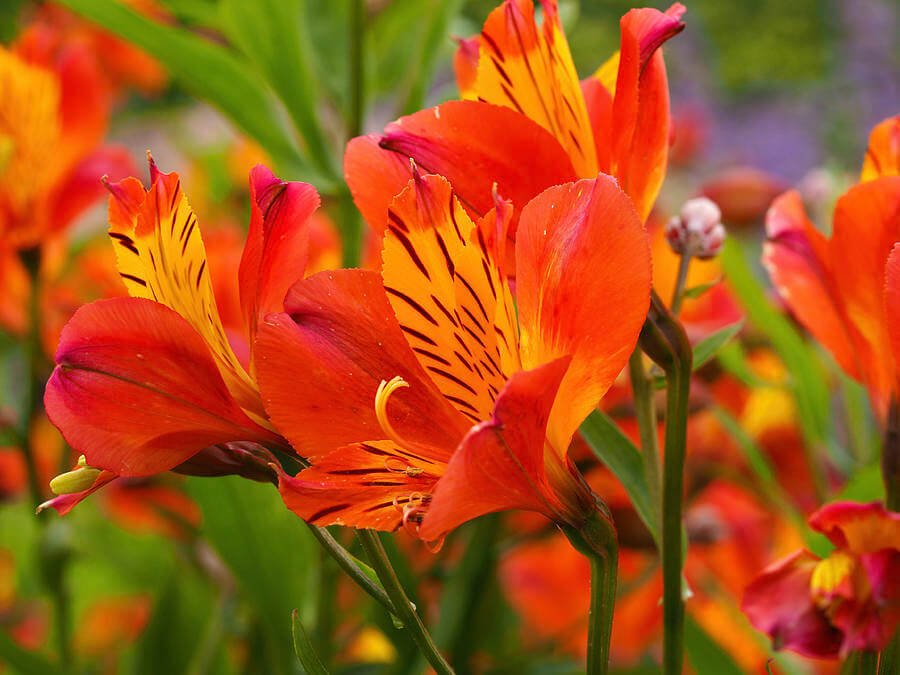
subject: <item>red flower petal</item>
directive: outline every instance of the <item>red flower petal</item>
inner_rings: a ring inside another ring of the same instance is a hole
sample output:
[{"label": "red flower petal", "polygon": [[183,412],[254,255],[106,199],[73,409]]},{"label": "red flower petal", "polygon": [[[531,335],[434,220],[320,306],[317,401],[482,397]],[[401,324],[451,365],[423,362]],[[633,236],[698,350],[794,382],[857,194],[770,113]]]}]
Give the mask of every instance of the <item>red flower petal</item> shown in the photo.
[{"label": "red flower petal", "polygon": [[253,423],[232,398],[202,338],[177,314],[160,304],[141,299],[121,298],[94,302],[79,309],[63,331],[56,358],[58,366],[48,382],[44,401],[48,415],[74,449],[86,456],[89,465],[127,476],[142,476],[169,470],[209,445],[236,440],[274,442],[279,438]]},{"label": "red flower petal", "polygon": [[286,314],[271,314],[259,328],[256,347],[257,372],[266,407],[272,421],[302,455],[315,458],[323,456],[340,447],[385,436],[375,416],[375,396],[380,382],[399,375],[411,385],[393,394],[389,403],[394,426],[402,438],[445,449],[447,457],[469,428],[462,416],[446,401],[418,363],[398,325],[377,273],[357,269],[318,273],[294,285],[285,300]]}]

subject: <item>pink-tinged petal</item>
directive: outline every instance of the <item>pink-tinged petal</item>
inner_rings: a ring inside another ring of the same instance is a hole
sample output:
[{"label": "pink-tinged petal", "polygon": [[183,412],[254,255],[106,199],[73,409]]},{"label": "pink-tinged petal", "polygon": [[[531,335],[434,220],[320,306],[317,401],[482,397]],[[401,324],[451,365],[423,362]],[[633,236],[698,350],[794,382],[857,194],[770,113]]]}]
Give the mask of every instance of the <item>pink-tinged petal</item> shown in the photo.
[{"label": "pink-tinged petal", "polygon": [[375,396],[380,382],[400,375],[410,386],[393,394],[390,399],[391,422],[402,438],[444,449],[446,459],[469,428],[463,417],[446,401],[418,363],[399,326],[385,294],[379,273],[360,270],[340,270],[318,273],[293,285],[285,300],[286,313],[269,315],[259,329],[256,345],[257,371],[264,402],[274,424],[303,456],[318,458],[346,445],[385,436],[375,415]]},{"label": "pink-tinged petal", "polygon": [[443,462],[437,462],[398,447],[392,441],[372,441],[343,447],[327,455],[293,477],[279,473],[279,490],[287,507],[310,524],[324,526],[333,524],[390,531],[396,530],[404,522],[404,514],[420,507],[425,494],[429,494],[445,466]]},{"label": "pink-tinged petal", "polygon": [[573,433],[606,392],[624,366],[635,345],[649,306],[651,279],[649,240],[630,199],[620,190],[612,178],[601,174],[598,178],[550,188],[530,202],[522,211],[517,238],[517,291],[523,368],[531,368],[564,355],[572,355],[572,363],[560,388],[547,434],[556,451],[565,453]]},{"label": "pink-tinged petal", "polygon": [[258,323],[266,314],[283,311],[284,297],[291,286],[304,276],[309,254],[309,220],[320,205],[319,195],[313,186],[306,183],[281,181],[264,165],[256,165],[250,174],[251,217],[249,230],[240,266],[239,276],[241,303],[250,340],[252,345]]},{"label": "pink-tinged petal", "polygon": [[827,536],[835,546],[847,550],[856,555],[871,553],[888,548],[900,551],[900,513],[890,512],[879,502],[866,503],[844,502],[836,502],[824,506],[810,516],[809,521],[812,528]]},{"label": "pink-tinged petal", "polygon": [[895,243],[900,240],[900,176],[891,176],[856,185],[840,198],[835,206],[833,235],[830,243],[833,282],[839,291],[844,315],[847,319],[851,344],[857,357],[863,381],[869,390],[875,408],[883,415],[890,397],[896,388],[896,373],[884,310],[885,264]]},{"label": "pink-tinged petal", "polygon": [[59,495],[48,500],[39,505],[37,509],[38,513],[48,508],[55,509],[60,516],[65,516],[76,506],[83,500],[109,483],[119,477],[116,473],[104,470],[100,472],[94,482],[88,489],[74,493]]},{"label": "pink-tinged petal", "polygon": [[561,358],[535,369],[514,374],[498,397],[492,419],[473,427],[450,460],[445,473],[438,482],[419,533],[427,541],[436,541],[464,522],[485,514],[502,510],[517,509],[537,511],[554,519],[562,510],[549,484],[545,471],[544,449],[548,419],[561,382],[569,365],[569,358]]},{"label": "pink-tinged petal", "polygon": [[867,597],[851,584],[845,585],[843,595],[835,605],[831,620],[832,624],[844,632],[842,655],[858,650],[880,651],[886,647],[894,635],[900,621],[900,586],[897,582],[900,577],[900,550],[883,550],[860,556],[857,560],[858,574],[865,580],[861,583],[871,588],[871,597]]},{"label": "pink-tinged petal", "polygon": [[348,147],[345,162],[345,175],[356,203],[371,227],[382,232],[387,224],[387,208],[394,196],[401,191],[411,177],[409,158],[413,159],[421,172],[442,175],[448,179],[461,202],[472,215],[482,216],[494,207],[493,187],[519,209],[544,188],[576,179],[571,162],[563,149],[549,132],[522,115],[510,109],[476,101],[454,101],[415,113],[389,125],[378,142],[381,152],[376,151],[371,136],[361,143],[357,138]]},{"label": "pink-tinged petal", "polygon": [[791,190],[775,200],[766,216],[767,241],[764,246],[762,261],[768,272],[776,289],[791,311],[819,342],[829,350],[843,370],[853,377],[859,377],[856,356],[851,346],[845,322],[831,275],[828,248],[824,237],[808,219],[799,193]]},{"label": "pink-tinged petal", "polygon": [[607,167],[601,162],[600,169],[616,176],[622,188],[634,201],[642,220],[646,220],[655,201],[665,175],[670,133],[670,116],[668,86],[665,66],[660,48],[663,43],[683,30],[685,25],[680,19],[686,8],[676,2],[664,13],[650,8],[632,9],[621,18],[621,47],[612,114],[612,129],[602,138],[612,143],[612,156]]},{"label": "pink-tinged petal", "polygon": [[841,650],[842,633],[829,624],[824,614],[814,605],[810,589],[810,581],[818,559],[806,551],[799,551],[767,567],[746,589],[742,603],[742,609],[754,627],[770,636],[775,649],[785,648],[813,658],[835,658]]},{"label": "pink-tinged petal", "polygon": [[253,423],[232,398],[204,340],[174,311],[151,301],[134,298],[119,298],[95,302],[80,308],[62,332],[56,359],[58,365],[47,384],[44,400],[48,415],[74,449],[85,455],[90,466],[109,470],[123,476],[142,476],[169,470],[209,445],[230,441],[278,442],[278,437]]},{"label": "pink-tinged petal", "polygon": [[52,231],[62,230],[106,193],[100,179],[106,176],[116,181],[136,173],[136,168],[128,150],[121,146],[106,146],[98,149],[80,161],[55,189],[52,198],[53,203],[50,222]]},{"label": "pink-tinged petal", "polygon": [[406,186],[412,175],[409,159],[401,154],[386,150],[380,146],[381,136],[373,134],[352,139],[347,146],[344,157],[344,175],[356,205],[366,222],[378,237],[377,242],[380,251],[380,236],[387,224],[387,209],[393,198]]}]

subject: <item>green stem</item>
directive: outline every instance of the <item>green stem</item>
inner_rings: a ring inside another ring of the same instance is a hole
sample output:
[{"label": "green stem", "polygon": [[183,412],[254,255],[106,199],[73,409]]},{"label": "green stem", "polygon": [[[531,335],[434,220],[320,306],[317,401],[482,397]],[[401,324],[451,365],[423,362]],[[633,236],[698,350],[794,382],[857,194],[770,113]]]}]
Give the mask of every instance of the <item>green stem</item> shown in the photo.
[{"label": "green stem", "polygon": [[681,255],[679,259],[679,266],[676,281],[670,306],[672,314],[677,316],[680,310],[684,297],[684,292],[690,263],[692,259],[690,255]]},{"label": "green stem", "polygon": [[636,347],[629,360],[629,372],[636,417],[638,423],[643,463],[652,510],[652,519],[659,530],[661,503],[661,478],[656,409],[653,398],[653,388],[645,370],[641,350]]},{"label": "green stem", "polygon": [[358,537],[369,560],[393,605],[395,616],[399,619],[429,663],[438,675],[452,675],[454,671],[441,654],[418,614],[415,607],[408,598],[386,553],[377,533],[371,530],[358,530]]},{"label": "green stem", "polygon": [[682,590],[683,544],[683,473],[686,450],[686,434],[692,360],[691,347],[683,328],[674,315],[653,292],[649,313],[640,336],[640,347],[665,371],[667,380],[667,397],[663,478],[662,514],[663,622],[664,627],[663,650],[663,674],[677,675],[682,672],[684,640],[684,600]]},{"label": "green stem", "polygon": [[319,577],[316,592],[316,621],[314,633],[318,654],[324,664],[328,665],[332,663],[334,651],[334,634],[336,626],[336,611],[335,600],[339,570],[334,560],[325,549],[321,548],[319,552]]},{"label": "green stem", "polygon": [[563,526],[563,530],[575,548],[589,558],[591,571],[591,579],[590,606],[586,672],[589,675],[606,675],[609,666],[610,642],[616,592],[617,578],[618,546],[615,528],[609,516],[598,511],[579,529]]},{"label": "green stem", "polygon": [[853,671],[858,675],[877,675],[878,671],[879,654],[876,651],[867,650],[858,652],[856,667]]},{"label": "green stem", "polygon": [[356,559],[326,530],[313,525],[306,524],[309,530],[328,554],[332,557],[341,569],[364,591],[386,609],[390,613],[394,613],[394,606],[390,598],[383,588],[376,583],[359,565]]},{"label": "green stem", "polygon": [[675,368],[667,376],[668,387],[666,420],[662,523],[662,565],[663,571],[664,673],[674,675],[682,673],[684,618],[684,602],[682,590],[683,543],[683,470],[686,451],[686,428],[690,382],[690,367],[686,372],[680,368]]}]

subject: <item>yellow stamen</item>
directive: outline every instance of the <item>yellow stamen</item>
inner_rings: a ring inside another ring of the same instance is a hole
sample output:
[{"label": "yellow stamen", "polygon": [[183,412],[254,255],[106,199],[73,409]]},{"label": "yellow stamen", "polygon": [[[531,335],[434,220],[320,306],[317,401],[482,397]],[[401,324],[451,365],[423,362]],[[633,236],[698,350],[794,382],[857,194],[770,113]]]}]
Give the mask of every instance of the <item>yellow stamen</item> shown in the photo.
[{"label": "yellow stamen", "polygon": [[397,389],[404,388],[408,388],[409,384],[400,376],[396,376],[388,381],[382,380],[375,395],[375,411],[378,422],[386,436],[400,447],[405,447],[406,444],[393,427],[388,417],[387,410],[387,404],[390,397]]},{"label": "yellow stamen", "polygon": [[841,551],[836,551],[827,558],[817,563],[813,571],[810,583],[813,595],[825,599],[832,594],[839,585],[852,573],[855,563],[854,558],[850,555]]},{"label": "yellow stamen", "polygon": [[90,488],[94,483],[102,470],[93,467],[87,466],[86,459],[83,455],[79,457],[77,466],[74,470],[61,474],[52,479],[49,485],[52,492],[57,495],[71,494],[81,492]]}]

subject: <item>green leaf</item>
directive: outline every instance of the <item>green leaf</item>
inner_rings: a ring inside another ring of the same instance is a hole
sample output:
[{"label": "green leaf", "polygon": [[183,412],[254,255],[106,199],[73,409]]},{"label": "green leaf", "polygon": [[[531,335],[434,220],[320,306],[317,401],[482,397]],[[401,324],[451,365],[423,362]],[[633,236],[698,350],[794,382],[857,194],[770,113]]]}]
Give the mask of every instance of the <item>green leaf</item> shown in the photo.
[{"label": "green leaf", "polygon": [[643,458],[641,453],[608,416],[601,411],[595,409],[580,427],[581,434],[596,455],[613,473],[620,481],[631,499],[636,511],[649,530],[655,541],[660,542],[659,533],[654,522],[650,496],[643,468]]},{"label": "green leaf", "polygon": [[714,673],[718,675],[743,675],[744,672],[727,651],[720,645],[691,617],[686,617],[685,624],[685,647],[688,657],[696,672],[701,673]]},{"label": "green leaf", "polygon": [[318,656],[308,635],[306,632],[300,619],[298,611],[295,609],[292,613],[291,617],[292,621],[292,632],[294,649],[297,657],[305,671],[309,675],[328,675],[328,671],[322,663]]},{"label": "green leaf", "polygon": [[693,368],[695,371],[713,358],[743,327],[745,321],[741,320],[722,328],[703,339],[694,347],[693,364]]},{"label": "green leaf", "polygon": [[61,0],[66,6],[136,45],[159,60],[173,76],[188,90],[216,107],[263,147],[280,166],[304,172],[306,180],[322,180],[306,166],[297,149],[289,140],[289,136],[279,116],[277,106],[270,92],[246,65],[237,59],[229,50],[181,28],[159,24],[112,0]]},{"label": "green leaf", "polygon": [[688,288],[685,289],[682,294],[684,298],[693,299],[699,298],[709,290],[721,283],[722,279],[718,279],[713,281]]},{"label": "green leaf", "polygon": [[223,27],[230,38],[248,58],[258,72],[268,81],[285,105],[297,129],[304,139],[308,153],[318,168],[333,176],[337,175],[318,117],[319,89],[312,63],[312,56],[309,50],[310,39],[306,29],[307,3],[303,0],[220,0]]},{"label": "green leaf", "polygon": [[884,499],[884,485],[880,466],[877,463],[854,470],[848,481],[833,499],[836,501],[846,501],[868,502]]},{"label": "green leaf", "polygon": [[426,96],[434,71],[436,61],[442,52],[449,52],[452,45],[447,36],[450,22],[459,10],[463,0],[433,0],[427,16],[422,18],[425,28],[418,47],[417,53],[411,61],[411,69],[407,76],[408,92],[401,108],[402,114],[411,114],[424,106]]},{"label": "green leaf", "polygon": [[817,361],[813,351],[787,317],[775,309],[747,262],[742,243],[734,239],[728,239],[722,254],[722,261],[731,287],[740,300],[749,320],[758,330],[766,335],[783,363],[788,367],[790,389],[796,402],[807,453],[807,459],[818,490],[823,497],[826,489],[821,458],[813,455],[814,450],[832,435],[830,412],[830,395],[821,363]]},{"label": "green leaf", "polygon": [[270,485],[256,483],[235,477],[212,479],[195,478],[188,481],[188,491],[201,508],[203,516],[203,533],[234,575],[239,588],[253,609],[260,626],[268,666],[266,672],[286,674],[297,668],[289,619],[294,608],[300,607],[303,616],[312,616],[314,595],[313,585],[317,576],[318,559],[316,553],[317,545],[303,522],[285,507],[276,490]]},{"label": "green leaf", "polygon": [[36,652],[29,651],[18,645],[8,634],[5,630],[0,629],[0,663],[9,666],[13,673],[19,673],[23,675],[54,675],[60,671],[57,666]]}]

